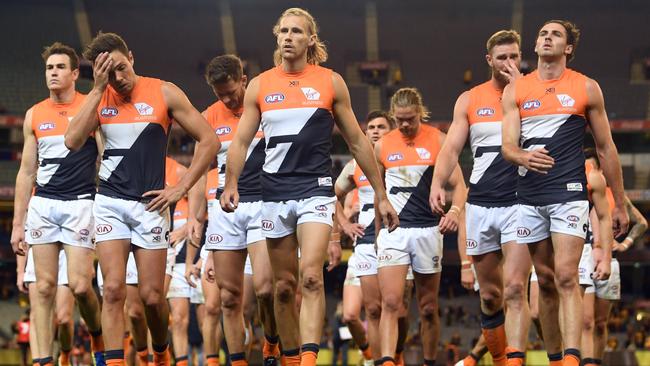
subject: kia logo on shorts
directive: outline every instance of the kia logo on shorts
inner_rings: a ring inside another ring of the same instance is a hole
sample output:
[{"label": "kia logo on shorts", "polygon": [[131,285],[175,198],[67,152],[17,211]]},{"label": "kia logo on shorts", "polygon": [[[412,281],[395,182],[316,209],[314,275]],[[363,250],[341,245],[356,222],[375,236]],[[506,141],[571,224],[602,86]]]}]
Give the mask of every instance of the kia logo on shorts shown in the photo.
[{"label": "kia logo on shorts", "polygon": [[274,225],[272,221],[268,220],[262,220],[262,229],[266,231],[269,231],[274,229]]},{"label": "kia logo on shorts", "polygon": [[96,226],[96,233],[99,235],[101,235],[109,233],[112,231],[112,226],[108,224],[101,224]]},{"label": "kia logo on shorts", "polygon": [[367,270],[371,268],[371,264],[368,262],[359,262],[361,263],[357,263],[356,268],[360,270]]},{"label": "kia logo on shorts", "polygon": [[265,97],[265,101],[267,104],[274,103],[282,102],[285,98],[284,94],[280,93],[274,93],[266,96]]},{"label": "kia logo on shorts", "polygon": [[118,115],[118,111],[116,108],[110,107],[103,107],[100,113],[101,116],[106,117],[113,117]]},{"label": "kia logo on shorts", "polygon": [[525,110],[530,110],[539,108],[541,106],[541,102],[538,100],[530,100],[524,102],[522,108]]},{"label": "kia logo on shorts", "polygon": [[378,261],[388,261],[392,259],[392,255],[388,254],[384,254],[379,256],[378,257]]},{"label": "kia logo on shorts", "polygon": [[157,227],[152,228],[151,231],[152,234],[161,234],[162,232],[162,227],[157,226]]},{"label": "kia logo on shorts", "polygon": [[581,273],[582,274],[586,272],[586,269],[584,268],[579,268],[579,273]]},{"label": "kia logo on shorts", "polygon": [[517,228],[517,236],[521,238],[528,237],[531,233],[530,229],[524,227],[521,227]]},{"label": "kia logo on shorts", "polygon": [[89,230],[85,229],[81,229],[79,232],[80,235],[84,236],[88,236],[90,234]]},{"label": "kia logo on shorts", "polygon": [[30,231],[30,234],[33,239],[37,239],[41,237],[42,236],[42,232],[39,230],[38,230],[35,229]]},{"label": "kia logo on shorts", "polygon": [[467,239],[466,242],[466,248],[469,249],[473,249],[477,247],[477,242],[475,240]]},{"label": "kia logo on shorts", "polygon": [[208,242],[213,243],[218,243],[222,241],[223,241],[223,237],[221,235],[217,234],[210,234],[208,238]]},{"label": "kia logo on shorts", "polygon": [[327,207],[324,205],[319,205],[314,208],[318,211],[327,211]]},{"label": "kia logo on shorts", "polygon": [[573,222],[577,222],[579,221],[579,217],[574,215],[569,215],[567,218],[567,220]]}]

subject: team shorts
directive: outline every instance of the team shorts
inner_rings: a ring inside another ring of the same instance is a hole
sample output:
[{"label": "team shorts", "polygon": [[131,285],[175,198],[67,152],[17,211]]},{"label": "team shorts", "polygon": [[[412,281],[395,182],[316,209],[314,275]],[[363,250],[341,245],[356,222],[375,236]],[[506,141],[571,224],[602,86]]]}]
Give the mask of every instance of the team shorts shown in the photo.
[{"label": "team shorts", "polygon": [[589,287],[594,285],[594,281],[592,278],[593,273],[595,269],[595,266],[592,254],[592,248],[591,244],[584,244],[583,249],[578,268],[579,282],[581,286]]},{"label": "team shorts", "polygon": [[[362,276],[377,275],[377,255],[374,243],[372,244],[357,244],[354,248],[354,253],[355,261],[354,272],[358,277]],[[350,262],[348,262],[348,267],[350,267]]]},{"label": "team shorts", "polygon": [[252,276],[253,274],[253,269],[250,257],[250,255],[247,255],[244,270],[244,274]]},{"label": "team shorts", "polygon": [[93,210],[93,201],[88,199],[65,201],[36,196],[30,198],[26,221],[26,231],[25,240],[29,245],[48,244],[60,242],[68,245],[94,249],[93,236],[94,229]]},{"label": "team shorts", "polygon": [[538,282],[538,278],[534,267],[535,266],[531,267],[530,282]]},{"label": "team shorts", "polygon": [[[138,285],[138,273],[134,255],[133,252],[129,252],[126,268],[126,281],[125,281],[127,285]],[[97,282],[100,293],[103,297],[103,276],[100,265],[98,263],[97,270]]]},{"label": "team shorts", "polygon": [[621,299],[621,286],[620,265],[616,258],[612,258],[611,265],[611,270],[610,277],[606,280],[595,280],[596,296],[601,299],[610,300],[616,301]]},{"label": "team shorts", "polygon": [[219,205],[215,205],[209,212],[208,226],[206,233],[206,245],[208,250],[239,250],[246,249],[248,245],[259,241],[264,240],[261,228],[261,221],[262,201],[255,201],[253,202],[240,202],[238,207],[235,211],[230,213],[223,211]]},{"label": "team shorts", "polygon": [[377,246],[378,268],[389,266],[404,265],[411,265],[414,272],[424,274],[430,274],[442,272],[443,241],[443,237],[437,226],[433,227],[417,228],[403,228],[399,227],[390,233],[387,229],[381,229],[377,238]]},{"label": "team shorts", "polygon": [[168,299],[173,298],[191,298],[191,287],[187,281],[185,275],[186,263],[174,263],[172,270],[172,275],[167,296]]},{"label": "team shorts", "polygon": [[517,237],[517,242],[527,244],[537,242],[550,237],[551,232],[565,234],[585,239],[588,227],[589,203],[585,200],[540,206],[519,205],[516,231]]},{"label": "team shorts", "polygon": [[93,210],[95,218],[95,238],[98,243],[109,240],[128,239],[132,244],[145,249],[167,249],[169,242],[170,215],[168,209],[161,213],[157,211],[152,212],[146,211],[146,203],[105,196],[97,193]]},{"label": "team shorts", "polygon": [[[68,285],[67,262],[67,258],[63,249],[60,249],[59,253],[58,264],[58,272],[57,285],[60,286]],[[23,282],[28,283],[32,283],[36,282],[35,266],[34,265],[33,251],[30,246],[28,252]]]},{"label": "team shorts", "polygon": [[487,253],[501,250],[501,245],[516,240],[516,224],[518,205],[499,207],[485,207],[466,203],[466,251],[467,255],[481,255]]},{"label": "team shorts", "polygon": [[168,247],[167,249],[166,256],[166,260],[165,275],[172,277],[173,275],[173,267],[175,263],[176,252],[174,248],[172,247]]},{"label": "team shorts", "polygon": [[356,256],[356,252],[353,252],[351,256],[348,258],[347,265],[346,276],[344,282],[344,286],[360,286],[360,279],[356,273],[357,263]]},{"label": "team shorts", "polygon": [[295,232],[298,225],[305,223],[322,223],[333,227],[333,216],[335,208],[336,197],[315,196],[310,198],[277,202],[262,202],[262,219],[261,223],[263,236],[270,238],[280,238],[291,234]]}]

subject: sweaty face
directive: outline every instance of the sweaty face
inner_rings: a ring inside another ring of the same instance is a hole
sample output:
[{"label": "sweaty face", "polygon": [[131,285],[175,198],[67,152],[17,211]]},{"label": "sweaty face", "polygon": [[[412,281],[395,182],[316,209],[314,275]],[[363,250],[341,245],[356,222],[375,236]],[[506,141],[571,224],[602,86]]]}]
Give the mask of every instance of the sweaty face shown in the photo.
[{"label": "sweaty face", "polygon": [[241,80],[237,81],[230,79],[226,82],[216,84],[212,86],[214,92],[218,99],[222,101],[229,110],[236,112],[242,107],[244,99],[246,76],[244,75]]},{"label": "sweaty face", "polygon": [[52,54],[46,61],[45,68],[46,84],[49,90],[53,91],[58,90],[64,90],[72,87],[77,78],[79,73],[78,69],[74,70],[71,69],[70,59],[68,55],[64,54]]},{"label": "sweaty face", "polygon": [[492,75],[501,82],[507,83],[508,79],[500,73],[502,71],[507,73],[506,65],[513,62],[518,70],[520,68],[521,56],[519,46],[515,43],[511,44],[505,44],[494,46],[488,56],[488,62],[492,69]]},{"label": "sweaty face", "polygon": [[113,65],[112,69],[109,73],[109,83],[120,95],[127,95],[131,92],[135,85],[136,79],[136,75],[133,68],[133,58],[129,51],[128,56],[117,50],[111,52],[109,57],[113,58]]},{"label": "sweaty face", "polygon": [[561,24],[555,23],[550,23],[543,26],[540,30],[536,41],[535,52],[541,57],[557,57],[565,54],[568,55],[573,51],[573,46],[567,44],[567,38],[566,29]]},{"label": "sweaty face", "polygon": [[371,120],[367,123],[366,134],[367,136],[373,144],[379,140],[380,138],[391,130],[389,122],[383,117],[379,117]]},{"label": "sweaty face", "polygon": [[396,121],[398,127],[401,133],[406,137],[412,138],[416,135],[421,122],[421,117],[418,112],[416,106],[407,106],[403,107],[396,107],[394,111],[394,117]]},{"label": "sweaty face", "polygon": [[280,24],[277,36],[277,42],[280,53],[283,59],[292,60],[296,60],[306,56],[308,48],[315,43],[315,37],[309,34],[307,21],[304,17],[291,15],[283,17],[280,21]]}]

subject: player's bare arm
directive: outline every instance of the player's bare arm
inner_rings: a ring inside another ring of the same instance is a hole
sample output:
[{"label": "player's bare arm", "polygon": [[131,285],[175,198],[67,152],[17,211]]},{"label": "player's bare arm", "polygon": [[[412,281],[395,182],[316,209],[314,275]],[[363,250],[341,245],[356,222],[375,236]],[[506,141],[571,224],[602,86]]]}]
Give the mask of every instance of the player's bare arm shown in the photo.
[{"label": "player's bare arm", "polygon": [[247,150],[259,129],[261,112],[257,102],[257,98],[259,93],[259,79],[256,77],[251,80],[247,88],[244,98],[244,109],[241,117],[238,123],[237,131],[228,149],[226,172],[226,179],[223,192],[220,198],[220,203],[223,210],[227,212],[232,212],[237,208],[239,201],[239,196],[237,190],[239,177],[245,164]]},{"label": "player's bare arm", "polygon": [[593,255],[596,267],[594,275],[596,279],[603,280],[609,277],[611,269],[610,270],[611,254],[613,237],[610,210],[606,195],[606,183],[604,178],[600,172],[596,171],[592,171],[587,178],[592,188],[592,200],[597,219],[598,231],[598,239],[594,241],[594,251],[602,250],[602,252]]},{"label": "player's bare arm", "polygon": [[390,231],[394,230],[399,224],[399,219],[397,214],[388,200],[384,186],[375,161],[372,156],[372,147],[368,139],[361,130],[353,113],[348,89],[342,77],[338,73],[333,73],[334,97],[333,109],[335,120],[344,138],[350,147],[350,151],[368,179],[375,192],[375,196],[378,202],[376,208],[379,212],[384,223]]},{"label": "player's bare arm", "polygon": [[504,90],[502,101],[503,114],[502,131],[502,153],[505,159],[518,166],[522,166],[531,171],[542,174],[547,174],[554,164],[554,159],[548,155],[548,151],[543,148],[527,151],[520,148],[519,141],[521,134],[521,120],[517,104],[515,98],[515,88],[514,84],[508,84]]},{"label": "player's bare arm", "polygon": [[588,78],[586,85],[586,91],[588,100],[587,107],[587,120],[589,121],[602,169],[608,185],[611,187],[615,202],[615,206],[612,213],[612,222],[615,236],[627,233],[629,222],[629,217],[625,208],[625,201],[621,166],[617,150],[612,138],[611,131],[605,108],[604,100],[602,92],[597,82]]},{"label": "player's bare arm", "polygon": [[25,242],[25,222],[28,205],[34,185],[38,168],[37,157],[37,141],[32,129],[32,109],[28,109],[23,124],[23,128],[24,142],[20,167],[16,179],[14,203],[14,213],[10,243],[15,254],[23,257],[27,251],[27,245]]},{"label": "player's bare arm", "polygon": [[186,172],[181,178],[177,185],[160,190],[146,192],[143,196],[155,196],[147,206],[147,210],[152,211],[165,209],[185,196],[190,189],[207,169],[220,147],[220,142],[201,114],[196,110],[183,92],[172,83],[167,82],[162,85],[163,96],[168,107],[170,114],[189,135],[198,142],[195,149],[195,156]]},{"label": "player's bare arm", "polygon": [[454,107],[453,119],[446,138],[437,157],[432,182],[430,197],[430,204],[433,211],[440,215],[444,215],[445,197],[445,192],[444,188],[447,184],[451,175],[457,164],[458,158],[464,146],[469,134],[469,124],[466,112],[469,104],[469,92],[465,91],[459,96]]}]

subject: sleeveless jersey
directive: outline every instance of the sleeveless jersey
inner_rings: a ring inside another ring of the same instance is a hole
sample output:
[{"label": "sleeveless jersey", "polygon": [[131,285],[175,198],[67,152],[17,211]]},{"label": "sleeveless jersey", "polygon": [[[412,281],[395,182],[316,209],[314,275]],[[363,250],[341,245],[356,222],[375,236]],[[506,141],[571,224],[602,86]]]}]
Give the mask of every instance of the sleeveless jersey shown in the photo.
[{"label": "sleeveless jersey", "polygon": [[[221,147],[218,152],[217,159],[219,170],[219,196],[224,188],[228,149],[235,135],[242,109],[236,113],[227,108],[223,102],[217,101],[206,110],[207,120],[217,135],[221,143]],[[260,172],[264,163],[264,156],[265,143],[262,132],[258,131],[247,152],[246,161],[238,182],[238,191],[241,202],[249,202],[261,200]]]},{"label": "sleeveless jersey", "polygon": [[258,103],[261,114],[261,125],[266,141],[266,156],[261,178],[262,186],[262,196],[264,201],[273,202],[304,199],[316,196],[334,196],[331,168],[332,164],[330,154],[332,144],[331,137],[334,124],[332,109],[334,94],[332,78],[332,70],[314,65],[307,65],[305,69],[298,73],[285,73],[280,65],[259,75],[259,90]]},{"label": "sleeveless jersey", "polygon": [[165,160],[167,149],[168,135],[171,124],[167,106],[162,93],[162,80],[140,76],[129,98],[122,97],[109,85],[103,95],[97,110],[99,121],[105,140],[105,148],[99,174],[100,179],[99,192],[104,195],[128,200],[143,201],[142,194],[148,191],[163,189],[165,176]]},{"label": "sleeveless jersey", "polygon": [[587,77],[570,69],[566,69],[559,79],[541,81],[537,70],[516,81],[515,97],[521,118],[521,145],[526,151],[544,147],[555,161],[555,165],[545,174],[539,174],[520,167],[517,191],[519,201],[524,204],[538,206],[582,200],[587,200],[586,180],[584,166],[583,142],[587,123],[586,116],[587,99],[586,90]]},{"label": "sleeveless jersey", "polygon": [[215,204],[219,204],[217,199],[217,195],[218,189],[220,185],[220,173],[218,167],[209,171],[207,175],[207,179],[205,196],[206,198],[208,210],[210,210]]},{"label": "sleeveless jersey", "polygon": [[56,104],[49,98],[42,101],[32,107],[32,128],[37,144],[38,166],[35,191],[34,195],[54,199],[63,200],[92,199],[96,191],[96,170],[97,146],[93,133],[89,136],[83,146],[77,151],[71,151],[64,145],[64,135],[69,123],[79,110],[85,98],[84,94],[76,93],[72,102],[68,104]]},{"label": "sleeveless jersey", "polygon": [[413,140],[407,140],[398,129],[391,131],[381,138],[380,161],[385,168],[385,178],[389,201],[398,213],[401,227],[406,228],[415,227],[419,228],[437,226],[440,218],[432,212],[429,203],[429,197],[435,161],[440,149],[440,131],[432,126],[421,124],[418,132]]},{"label": "sleeveless jersey", "polygon": [[354,173],[352,177],[356,187],[357,187],[358,200],[360,209],[358,220],[359,224],[365,227],[364,231],[364,235],[356,240],[355,245],[362,244],[374,244],[375,233],[374,190],[360,167],[354,159],[350,162],[354,165]]},{"label": "sleeveless jersey", "polygon": [[501,105],[502,91],[498,90],[489,81],[470,89],[469,94],[469,103],[467,111],[469,126],[470,143],[474,160],[473,168],[469,181],[469,187],[468,202],[472,204],[487,207],[496,207],[511,206],[517,202],[516,192],[517,168],[504,159],[501,152],[502,139],[501,128],[503,115]]}]

